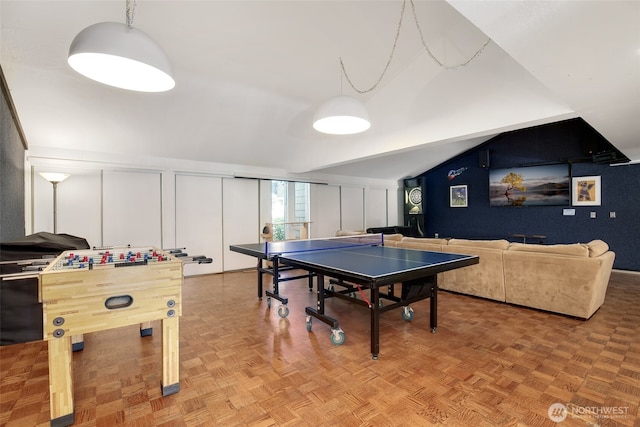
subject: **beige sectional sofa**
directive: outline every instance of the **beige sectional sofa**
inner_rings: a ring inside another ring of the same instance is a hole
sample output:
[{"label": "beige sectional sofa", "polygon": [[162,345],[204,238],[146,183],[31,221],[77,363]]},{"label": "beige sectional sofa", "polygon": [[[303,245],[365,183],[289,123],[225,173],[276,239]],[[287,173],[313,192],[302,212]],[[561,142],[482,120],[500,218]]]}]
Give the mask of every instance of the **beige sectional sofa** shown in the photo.
[{"label": "beige sectional sofa", "polygon": [[549,245],[512,243],[506,240],[484,240],[415,238],[398,235],[384,235],[385,245],[413,249],[475,255],[480,256],[479,264],[438,274],[439,288],[460,293],[587,319],[603,304],[615,256],[606,243],[598,239],[587,243]]},{"label": "beige sectional sofa", "polygon": [[[477,240],[455,239],[420,239],[403,237],[395,246],[425,250],[440,250],[444,252],[477,255],[481,258],[479,264],[438,274],[439,288],[456,292],[587,319],[603,304],[615,256],[606,243],[600,240],[595,240],[586,244],[570,244],[548,245],[511,243],[506,240]],[[422,245],[420,240],[426,240]]]}]

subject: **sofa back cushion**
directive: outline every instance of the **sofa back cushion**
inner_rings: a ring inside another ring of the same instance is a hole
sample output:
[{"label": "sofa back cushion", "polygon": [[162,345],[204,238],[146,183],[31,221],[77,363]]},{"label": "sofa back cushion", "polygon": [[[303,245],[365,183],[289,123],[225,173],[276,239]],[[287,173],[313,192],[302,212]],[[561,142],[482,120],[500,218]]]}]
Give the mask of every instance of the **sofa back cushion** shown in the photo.
[{"label": "sofa back cushion", "polygon": [[407,237],[403,237],[402,240],[403,242],[408,243],[427,244],[446,245],[447,243],[447,239],[437,238],[423,238]]},{"label": "sofa back cushion", "polygon": [[561,255],[583,257],[589,257],[589,250],[587,245],[577,243],[575,244],[560,244],[550,245],[532,244],[512,243],[509,247],[509,251],[532,252],[557,255]]},{"label": "sofa back cushion", "polygon": [[404,236],[401,234],[386,234],[384,235],[383,236],[383,242],[384,246],[391,247],[398,247],[401,241]]},{"label": "sofa back cushion", "polygon": [[589,253],[589,257],[597,257],[603,254],[609,250],[609,248],[608,244],[601,240],[592,240],[591,242],[587,243],[587,245]]},{"label": "sofa back cushion", "polygon": [[393,241],[400,241],[404,237],[402,234],[396,233],[398,234],[384,234],[383,236],[384,242]]},{"label": "sofa back cushion", "polygon": [[335,234],[336,237],[362,235],[366,234],[364,230],[337,230]]},{"label": "sofa back cushion", "polygon": [[449,246],[455,246],[476,247],[490,249],[496,249],[505,250],[509,248],[509,241],[503,239],[495,240],[478,240],[456,239],[451,239],[447,242]]},{"label": "sofa back cushion", "polygon": [[447,239],[431,238],[423,238],[403,237],[397,246],[402,248],[423,250],[426,251],[441,251],[443,246],[446,246],[447,242]]}]

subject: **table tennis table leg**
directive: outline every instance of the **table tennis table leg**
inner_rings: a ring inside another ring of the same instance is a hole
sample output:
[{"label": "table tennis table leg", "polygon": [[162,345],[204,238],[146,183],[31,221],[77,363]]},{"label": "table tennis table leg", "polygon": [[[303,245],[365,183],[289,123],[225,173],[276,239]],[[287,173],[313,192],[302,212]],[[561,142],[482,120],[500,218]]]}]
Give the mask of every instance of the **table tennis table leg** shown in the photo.
[{"label": "table tennis table leg", "polygon": [[267,297],[267,303],[268,307],[271,307],[271,298],[278,300],[281,304],[278,308],[278,315],[282,318],[286,318],[289,313],[288,302],[288,298],[284,297],[279,294],[280,270],[280,264],[278,256],[273,256],[271,263],[272,263],[273,289],[272,291],[267,290],[265,293]]},{"label": "table tennis table leg", "polygon": [[263,262],[261,258],[258,258],[257,266],[258,282],[258,296],[259,300],[262,300],[263,292],[263,273],[262,268],[263,268],[262,264]]},{"label": "table tennis table leg", "polygon": [[377,360],[379,353],[379,330],[380,308],[379,288],[376,286],[371,288],[371,304],[370,311],[371,323],[370,327],[371,331],[371,351],[373,360]]},{"label": "table tennis table leg", "polygon": [[323,322],[331,327],[331,334],[330,339],[333,345],[340,345],[344,343],[345,339],[344,331],[341,329],[337,320],[325,314],[325,308],[324,303],[325,301],[324,274],[316,274],[317,282],[317,303],[316,308],[306,307],[305,311],[307,315],[306,322],[307,331],[311,333],[312,325],[312,317],[313,317]]},{"label": "table tennis table leg", "polygon": [[430,303],[430,322],[431,332],[435,334],[437,327],[437,289],[438,289],[436,279],[435,277],[431,288]]}]

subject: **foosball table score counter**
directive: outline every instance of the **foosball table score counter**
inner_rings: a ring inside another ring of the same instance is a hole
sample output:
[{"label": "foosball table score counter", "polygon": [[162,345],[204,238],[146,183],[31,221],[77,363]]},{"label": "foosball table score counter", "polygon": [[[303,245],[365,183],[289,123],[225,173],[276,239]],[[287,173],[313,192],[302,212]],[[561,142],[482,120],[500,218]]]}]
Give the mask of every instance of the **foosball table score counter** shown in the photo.
[{"label": "foosball table score counter", "polygon": [[153,247],[130,248],[117,248],[71,251],[64,252],[39,275],[39,299],[43,307],[43,337],[48,343],[51,426],[68,426],[74,423],[72,359],[72,336],[158,320],[162,322],[162,396],[179,392],[179,318],[182,314],[181,295],[183,279],[183,262],[171,254]]}]

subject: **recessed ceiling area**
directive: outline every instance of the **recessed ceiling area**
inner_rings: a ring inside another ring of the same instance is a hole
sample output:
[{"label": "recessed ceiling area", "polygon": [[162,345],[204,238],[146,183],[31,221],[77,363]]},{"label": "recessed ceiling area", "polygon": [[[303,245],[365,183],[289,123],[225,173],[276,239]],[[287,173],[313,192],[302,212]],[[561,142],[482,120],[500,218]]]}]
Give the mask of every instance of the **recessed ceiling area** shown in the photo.
[{"label": "recessed ceiling area", "polygon": [[[328,174],[362,178],[395,180],[421,173],[505,131],[580,117],[632,161],[640,161],[640,1],[573,1],[569,2],[436,0],[422,1],[205,1],[137,0],[133,25],[153,38],[171,59],[176,87],[165,93],[137,93],[96,83],[74,72],[66,61],[71,40],[85,27],[103,21],[124,22],[126,0],[42,1],[1,0],[1,64],[30,149],[101,153],[119,156],[150,156],[266,168],[310,177]],[[337,136],[321,134],[311,127],[316,107],[340,93],[362,100],[369,113],[372,127],[362,134]],[[371,87],[379,79],[391,54],[404,4],[401,30],[388,69],[374,90],[361,94],[356,92],[342,74],[339,62],[341,57],[350,80],[359,89]],[[467,61],[490,39],[489,43],[470,64],[453,70],[440,67],[423,47],[422,39],[439,60],[452,66]]]}]

